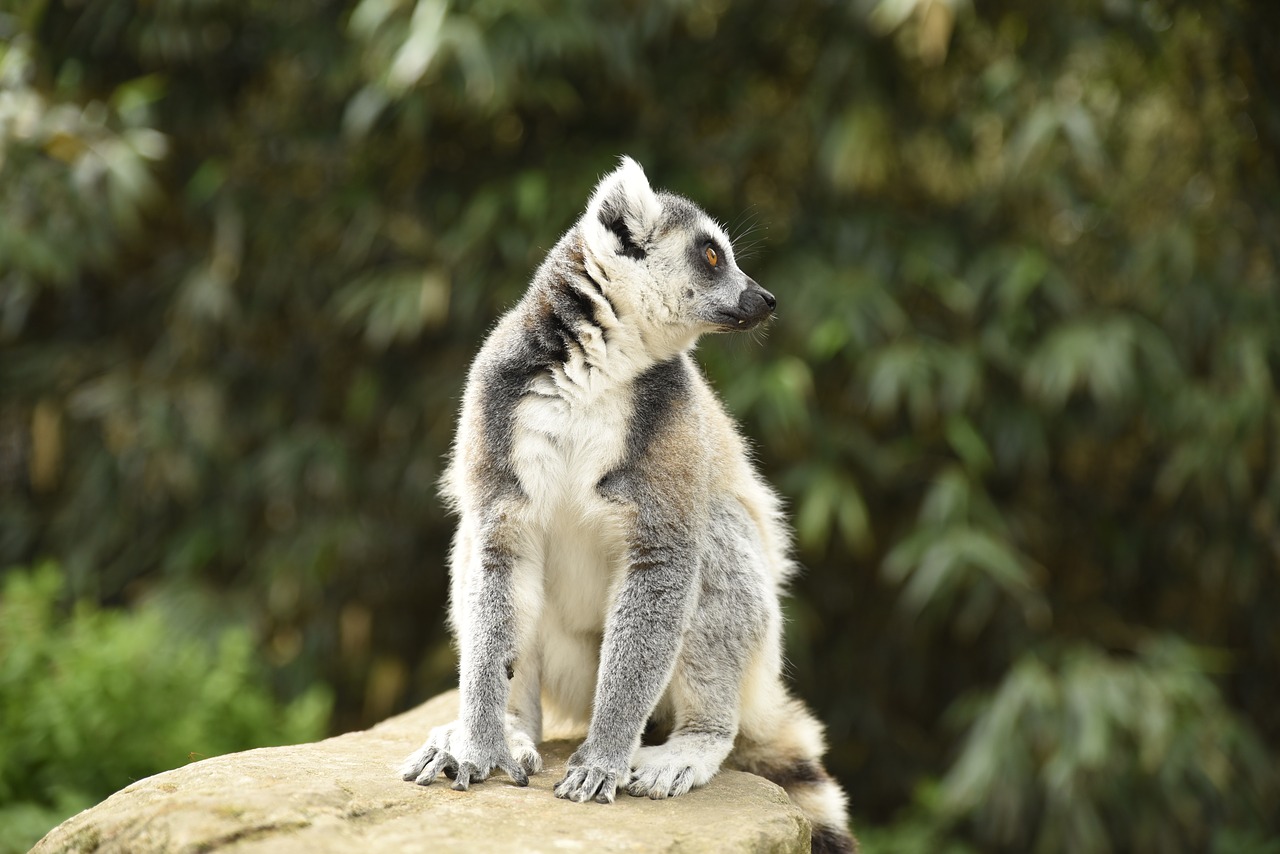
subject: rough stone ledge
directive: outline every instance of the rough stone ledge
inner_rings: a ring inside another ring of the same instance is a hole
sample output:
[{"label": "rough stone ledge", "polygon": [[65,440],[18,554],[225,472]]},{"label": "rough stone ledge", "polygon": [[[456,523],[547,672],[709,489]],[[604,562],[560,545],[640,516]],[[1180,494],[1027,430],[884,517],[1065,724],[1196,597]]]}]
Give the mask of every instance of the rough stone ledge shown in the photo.
[{"label": "rough stone ledge", "polygon": [[368,730],[309,744],[253,750],[207,759],[136,782],[55,828],[33,850],[33,854],[72,852],[273,852],[323,852],[514,851],[715,851],[808,852],[809,823],[777,786],[755,775],[724,770],[707,786],[677,799],[652,801],[621,794],[614,805],[578,804],[556,799],[550,792],[576,742],[560,740],[544,743],[541,749],[547,767],[524,788],[513,786],[501,772],[466,793],[453,792],[445,781],[424,788],[399,780],[394,769],[425,737],[430,728],[456,718],[457,694],[451,691]]}]

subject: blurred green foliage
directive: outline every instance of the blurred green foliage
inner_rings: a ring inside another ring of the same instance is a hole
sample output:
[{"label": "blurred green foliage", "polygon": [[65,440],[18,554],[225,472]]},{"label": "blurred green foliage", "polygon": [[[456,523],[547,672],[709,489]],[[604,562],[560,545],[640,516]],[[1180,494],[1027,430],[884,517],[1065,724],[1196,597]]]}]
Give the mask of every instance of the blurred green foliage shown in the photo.
[{"label": "blurred green foliage", "polygon": [[240,628],[221,632],[215,646],[183,634],[170,616],[154,605],[128,612],[79,601],[69,610],[61,606],[66,580],[52,564],[29,570],[15,567],[5,574],[0,601],[0,852],[24,852],[54,824],[136,780],[194,760],[263,745],[312,741],[324,735],[332,702],[328,690],[316,685],[288,705],[281,705],[268,689],[249,634]]},{"label": "blurred green foliage", "polygon": [[434,494],[466,365],[482,337],[621,152],[638,157],[656,184],[688,194],[732,227],[746,269],[780,298],[768,337],[708,340],[698,353],[793,508],[803,574],[789,603],[788,653],[798,688],[829,724],[831,758],[869,843],[884,850],[1265,851],[1280,829],[1276,773],[1280,749],[1280,430],[1280,50],[1280,6],[1239,1],[1073,0],[1051,4],[946,0],[563,2],[116,0],[21,0],[0,24],[0,565],[56,557],[77,597],[164,602],[201,625],[247,624],[287,697],[320,680],[336,687],[338,728],[364,725],[452,683],[453,660],[442,625],[449,524]]}]

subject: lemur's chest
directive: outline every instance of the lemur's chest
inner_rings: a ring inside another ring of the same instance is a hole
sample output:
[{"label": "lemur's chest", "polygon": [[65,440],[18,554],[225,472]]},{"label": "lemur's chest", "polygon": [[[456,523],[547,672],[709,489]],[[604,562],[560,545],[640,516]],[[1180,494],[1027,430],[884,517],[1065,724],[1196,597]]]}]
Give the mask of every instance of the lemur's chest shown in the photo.
[{"label": "lemur's chest", "polygon": [[624,461],[631,406],[626,395],[603,395],[588,403],[571,403],[559,396],[534,394],[517,406],[513,448],[513,465],[528,502],[526,507],[528,534],[533,542],[540,544],[548,625],[558,625],[571,634],[591,635],[602,630],[613,579],[625,555],[626,534],[618,506],[604,499],[596,488],[602,478]]},{"label": "lemur's chest", "polygon": [[622,462],[626,448],[627,427],[631,406],[625,394],[600,395],[589,401],[571,401],[557,395],[531,394],[517,406],[513,441],[513,460],[515,471],[532,509],[543,518],[559,513],[590,514],[599,510],[600,497],[595,488],[602,477]]}]

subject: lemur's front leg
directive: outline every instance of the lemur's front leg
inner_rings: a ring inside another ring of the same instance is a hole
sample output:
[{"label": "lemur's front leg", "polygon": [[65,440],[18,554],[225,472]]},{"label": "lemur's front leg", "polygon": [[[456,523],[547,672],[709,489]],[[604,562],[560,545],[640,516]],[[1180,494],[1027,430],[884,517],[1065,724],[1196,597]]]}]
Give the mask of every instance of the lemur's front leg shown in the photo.
[{"label": "lemur's front leg", "polygon": [[486,514],[465,554],[456,558],[466,563],[461,625],[457,626],[460,651],[460,709],[458,721],[433,730],[424,745],[408,757],[401,768],[402,778],[429,786],[442,771],[454,778],[453,789],[463,791],[473,782],[483,781],[495,769],[503,770],[520,786],[528,785],[529,757],[522,763],[514,758],[506,737],[506,709],[516,655],[521,609],[517,607],[516,576],[523,568],[514,547],[518,539],[512,519],[513,508],[500,505]]},{"label": "lemur's front leg", "polygon": [[638,747],[643,728],[670,679],[677,657],[682,632],[688,617],[697,571],[689,520],[662,513],[660,507],[640,505],[626,574],[606,621],[592,715],[586,739],[569,760],[566,775],[554,789],[555,796],[576,801],[613,802],[618,787],[629,783],[631,757]]}]

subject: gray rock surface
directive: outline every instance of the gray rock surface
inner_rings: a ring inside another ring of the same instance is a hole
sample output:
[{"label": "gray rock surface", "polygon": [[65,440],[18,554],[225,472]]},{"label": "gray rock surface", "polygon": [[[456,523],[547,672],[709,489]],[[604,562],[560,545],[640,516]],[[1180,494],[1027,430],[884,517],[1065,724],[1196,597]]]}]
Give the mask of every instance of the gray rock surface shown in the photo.
[{"label": "gray rock surface", "polygon": [[310,744],[259,749],[207,759],[139,781],[56,827],[33,850],[33,854],[72,852],[290,852],[409,852],[736,851],[801,852],[809,849],[809,824],[778,787],[761,778],[741,772],[723,771],[708,786],[673,800],[653,801],[621,795],[614,805],[578,804],[555,799],[551,791],[576,743],[562,740],[544,743],[541,750],[547,767],[524,788],[516,787],[500,772],[465,793],[454,792],[444,780],[427,788],[400,781],[394,769],[425,737],[429,729],[456,717],[457,695],[451,691],[371,729]]}]

